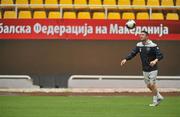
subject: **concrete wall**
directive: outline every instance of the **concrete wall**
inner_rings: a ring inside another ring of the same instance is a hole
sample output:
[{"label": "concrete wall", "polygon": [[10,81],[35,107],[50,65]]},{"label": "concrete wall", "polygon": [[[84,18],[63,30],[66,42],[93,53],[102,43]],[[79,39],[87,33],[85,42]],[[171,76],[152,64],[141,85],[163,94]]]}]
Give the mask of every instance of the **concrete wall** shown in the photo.
[{"label": "concrete wall", "polygon": [[[62,76],[67,76],[75,74],[80,74],[103,75],[142,75],[141,66],[140,60],[138,55],[134,60],[128,62],[124,67],[120,67],[120,60],[124,58],[131,50],[136,45],[137,41],[80,41],[58,40],[0,40],[0,74],[23,74],[33,76],[35,83],[45,84],[41,82],[48,83],[43,79],[50,79],[55,76],[61,76],[56,78],[58,79]],[[160,46],[161,50],[164,54],[165,58],[159,64],[159,75],[180,75],[180,68],[179,70],[180,62],[180,41],[157,41],[158,45]],[[42,87],[53,87],[56,85],[42,85]],[[52,81],[47,81],[50,83]]]}]

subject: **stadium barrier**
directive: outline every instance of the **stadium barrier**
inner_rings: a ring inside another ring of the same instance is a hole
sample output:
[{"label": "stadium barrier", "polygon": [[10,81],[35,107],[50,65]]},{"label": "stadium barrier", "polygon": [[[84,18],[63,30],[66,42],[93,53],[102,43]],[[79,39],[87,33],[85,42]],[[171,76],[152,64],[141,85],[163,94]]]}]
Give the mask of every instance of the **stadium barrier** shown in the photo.
[{"label": "stadium barrier", "polygon": [[[143,76],[117,76],[99,75],[72,75],[69,79],[68,83],[68,87],[71,88],[141,88],[145,87],[145,84],[143,80]],[[158,76],[157,78],[159,87],[164,88],[180,88],[180,76]]]},{"label": "stadium barrier", "polygon": [[26,75],[0,75],[0,88],[39,88],[39,86],[37,86],[33,85],[33,82],[30,76]]}]

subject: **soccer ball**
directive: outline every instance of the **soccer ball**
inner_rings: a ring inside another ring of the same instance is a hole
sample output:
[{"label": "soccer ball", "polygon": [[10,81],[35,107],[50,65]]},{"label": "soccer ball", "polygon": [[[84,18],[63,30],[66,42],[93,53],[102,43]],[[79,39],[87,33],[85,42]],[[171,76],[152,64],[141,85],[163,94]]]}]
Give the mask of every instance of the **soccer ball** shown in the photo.
[{"label": "soccer ball", "polygon": [[136,25],[136,22],[133,20],[128,20],[126,23],[126,27],[129,29],[134,29]]}]

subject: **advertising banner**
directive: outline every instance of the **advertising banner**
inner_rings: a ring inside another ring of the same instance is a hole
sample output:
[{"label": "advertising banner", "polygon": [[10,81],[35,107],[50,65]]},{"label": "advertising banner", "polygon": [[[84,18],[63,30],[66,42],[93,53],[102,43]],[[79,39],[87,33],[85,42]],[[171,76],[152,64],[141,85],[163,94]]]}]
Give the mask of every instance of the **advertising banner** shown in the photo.
[{"label": "advertising banner", "polygon": [[34,40],[51,40],[55,39],[72,40],[137,40],[139,39],[138,34],[140,34],[142,30],[144,30],[148,31],[150,35],[149,34],[150,39],[155,40],[180,40],[180,30],[178,29],[180,26],[180,21],[176,21],[154,20],[136,20],[136,28],[129,30],[125,25],[127,21],[128,20],[105,20],[89,19],[85,20],[77,19],[1,19],[0,22],[0,39],[3,40],[27,40],[25,39]]}]

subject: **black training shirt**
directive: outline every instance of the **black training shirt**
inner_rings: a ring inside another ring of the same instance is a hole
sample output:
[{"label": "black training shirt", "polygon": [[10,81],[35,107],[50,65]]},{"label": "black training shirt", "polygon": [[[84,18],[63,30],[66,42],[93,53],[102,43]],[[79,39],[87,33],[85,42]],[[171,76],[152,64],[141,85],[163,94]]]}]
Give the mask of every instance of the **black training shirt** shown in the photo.
[{"label": "black training shirt", "polygon": [[141,63],[142,61],[142,67],[143,71],[148,72],[152,71],[157,70],[157,64],[152,67],[151,65],[150,67],[150,62],[156,59],[158,59],[159,62],[163,57],[163,55],[160,51],[158,46],[150,40],[147,40],[147,43],[145,45],[141,42],[137,43],[136,47],[132,50],[132,52],[124,59],[128,60],[132,59],[134,57],[139,53],[140,53]]}]

